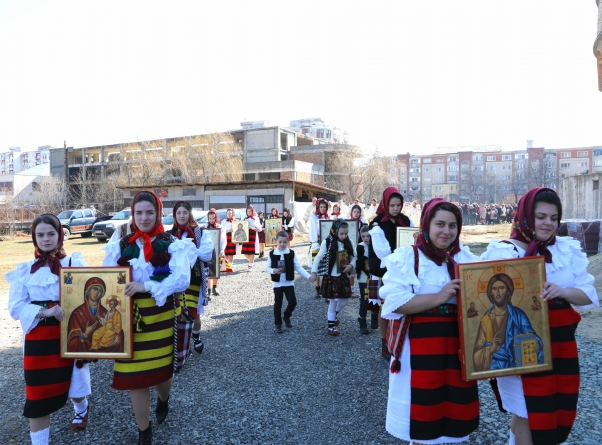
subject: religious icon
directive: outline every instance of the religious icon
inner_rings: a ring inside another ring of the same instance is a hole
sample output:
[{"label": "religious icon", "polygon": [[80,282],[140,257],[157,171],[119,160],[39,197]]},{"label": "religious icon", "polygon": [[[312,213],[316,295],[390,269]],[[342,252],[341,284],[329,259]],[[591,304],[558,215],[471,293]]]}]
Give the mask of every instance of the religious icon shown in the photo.
[{"label": "religious icon", "polygon": [[542,292],[545,279],[545,267],[543,257],[462,264],[457,266],[457,276],[463,280],[461,284],[462,289],[458,297],[458,308],[460,316],[460,333],[463,375],[466,380],[477,379],[544,371],[552,368],[552,364],[547,306],[541,304],[538,300]]},{"label": "religious icon", "polygon": [[72,273],[68,273],[64,274],[64,284],[72,284],[73,282],[73,278],[71,274]]},{"label": "religious icon", "polygon": [[336,263],[337,267],[337,273],[342,274],[346,266],[350,264],[349,257],[349,253],[345,250],[341,251],[337,251],[337,259]]},{"label": "religious icon", "polygon": [[232,227],[234,231],[232,235],[232,243],[244,243],[248,242],[249,238],[249,225],[248,221],[234,220],[232,223]]},{"label": "religious icon", "polygon": [[282,229],[282,219],[278,218],[271,219],[265,219],[265,231],[266,229],[265,238],[266,241],[265,244],[268,247],[272,247],[277,245],[277,235]]},{"label": "religious icon", "polygon": [[81,359],[126,359],[132,357],[132,299],[124,294],[125,284],[131,280],[131,269],[127,267],[74,267],[70,268],[62,268],[61,272],[70,275],[71,283],[61,283],[60,296],[60,303],[66,315],[61,322],[61,357]]},{"label": "religious icon", "polygon": [[410,246],[415,244],[417,237],[419,233],[419,228],[413,227],[397,227],[397,231],[396,244],[397,248],[402,247]]},{"label": "religious icon", "polygon": [[220,277],[220,263],[219,259],[220,247],[220,238],[222,229],[218,228],[209,228],[207,229],[203,229],[209,236],[213,242],[213,247],[214,247],[211,260],[207,264],[209,272],[208,278],[212,279],[216,279]]}]

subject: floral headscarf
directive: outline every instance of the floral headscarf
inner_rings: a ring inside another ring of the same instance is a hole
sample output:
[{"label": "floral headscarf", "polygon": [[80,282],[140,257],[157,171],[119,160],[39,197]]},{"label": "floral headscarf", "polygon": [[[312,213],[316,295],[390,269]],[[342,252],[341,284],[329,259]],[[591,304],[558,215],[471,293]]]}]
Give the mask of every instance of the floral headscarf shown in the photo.
[{"label": "floral headscarf", "polygon": [[416,245],[418,249],[422,251],[425,256],[440,266],[446,261],[447,267],[451,279],[455,279],[455,262],[453,258],[461,249],[459,240],[462,227],[462,221],[461,217],[457,220],[458,228],[458,234],[447,250],[437,249],[430,241],[428,230],[432,219],[435,215],[436,211],[434,211],[435,207],[440,204],[449,202],[441,198],[434,198],[426,203],[423,207],[421,216],[421,220],[419,236]]},{"label": "floral headscarf", "polygon": [[[129,244],[133,244],[137,238],[142,238],[144,256],[146,263],[150,261],[154,254],[151,238],[159,234],[164,232],[164,228],[162,224],[162,203],[157,195],[150,191],[140,191],[133,197],[131,209],[132,219],[131,227],[133,235],[129,238]],[[153,227],[149,232],[143,232],[138,229],[135,223],[135,219],[134,202],[136,202],[136,197],[143,193],[149,194],[155,201],[157,209],[157,218]]]},{"label": "floral headscarf", "polygon": [[[221,221],[220,220],[217,210],[215,208],[211,208],[207,216],[207,227],[210,228],[216,228],[217,224]],[[215,223],[213,224],[212,225],[209,221],[209,215],[211,215],[211,214],[215,215]]]},{"label": "floral headscarf", "polygon": [[[317,201],[315,214],[317,215],[319,219],[329,219],[328,210],[328,206],[329,208],[328,202],[324,199],[320,199]],[[327,209],[325,213],[321,213],[320,210],[320,206],[323,202],[326,206],[326,210]]]},{"label": "floral headscarf", "polygon": [[[543,191],[549,191],[557,194],[553,189],[545,188],[533,188],[526,192],[521,198],[518,203],[518,208],[514,216],[513,229],[510,238],[526,243],[528,246],[525,256],[534,256],[538,254],[545,256],[545,263],[552,263],[552,255],[548,248],[549,245],[555,244],[557,230],[547,241],[538,241],[535,235],[535,219],[534,212],[536,195]],[[562,208],[558,207],[558,223],[562,217]]]},{"label": "floral headscarf", "polygon": [[404,201],[403,197],[399,191],[396,187],[391,186],[386,188],[383,192],[382,200],[376,210],[376,214],[383,216],[380,222],[384,222],[388,220],[394,220],[397,227],[398,226],[405,227],[406,225],[403,220],[401,216],[401,212],[395,217],[391,216],[388,212],[389,202],[392,197],[399,197],[401,200],[401,207],[403,208]]},{"label": "floral headscarf", "polygon": [[57,246],[50,252],[45,252],[41,250],[37,244],[35,233],[32,226],[32,238],[35,249],[34,254],[36,261],[31,265],[30,273],[32,274],[42,267],[48,262],[51,272],[59,277],[59,269],[61,265],[60,259],[65,258],[66,254],[63,247],[64,235],[60,221],[55,215],[49,214],[44,214],[40,216],[47,216],[55,219],[59,228],[58,233],[58,239]]}]

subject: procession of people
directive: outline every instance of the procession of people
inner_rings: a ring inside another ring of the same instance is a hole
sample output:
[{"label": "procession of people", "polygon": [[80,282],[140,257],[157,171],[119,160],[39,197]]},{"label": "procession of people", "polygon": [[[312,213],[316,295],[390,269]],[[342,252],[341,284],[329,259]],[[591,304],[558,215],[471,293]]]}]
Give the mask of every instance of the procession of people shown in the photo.
[{"label": "procession of people", "polygon": [[[271,209],[269,219],[281,218],[280,230],[267,234],[265,214],[248,205],[243,220],[236,221],[230,208],[223,223],[212,208],[207,223],[201,227],[193,218],[191,204],[181,200],[173,206],[174,227],[166,232],[161,222],[162,202],[152,191],[139,191],[131,202],[132,222],[120,238],[107,244],[103,267],[132,266],[132,280],[124,286],[124,295],[133,301],[133,358],[115,360],[111,387],[129,392],[140,445],[152,443],[152,427],[168,420],[171,387],[178,360],[188,354],[177,337],[178,321],[186,307],[192,315],[191,350],[203,353],[202,318],[211,297],[218,297],[217,278],[210,278],[209,262],[223,271],[232,270],[234,256],[242,254],[247,260],[246,272],[252,271],[256,257],[267,260],[264,270],[271,280],[274,294],[274,330],[277,335],[293,326],[292,316],[297,305],[295,272],[314,283],[316,299],[327,300],[323,336],[369,334],[367,312],[371,312],[370,329],[378,330],[389,377],[388,400],[380,402],[386,409],[386,432],[414,444],[462,443],[479,427],[479,395],[476,380],[465,380],[461,372],[458,297],[462,281],[456,274],[456,265],[537,256],[543,256],[548,279],[530,304],[537,310],[548,305],[552,371],[500,377],[490,383],[499,390],[500,408],[512,413],[509,445],[545,445],[566,442],[575,420],[579,391],[579,356],[574,333],[581,316],[575,311],[600,306],[593,279],[587,272],[587,258],[577,241],[556,235],[562,216],[562,204],[554,189],[532,188],[514,205],[455,203],[437,197],[422,204],[407,201],[396,187],[390,187],[365,207],[315,197],[302,218],[309,231],[308,268],[302,266],[290,243],[295,239],[295,221],[289,209]],[[87,397],[91,394],[90,364],[82,360],[61,358],[59,339],[64,310],[59,304],[59,268],[87,266],[80,253],[66,254],[59,219],[46,213],[34,219],[31,232],[35,257],[5,275],[9,285],[9,313],[23,328],[26,400],[22,414],[29,419],[31,444],[48,444],[51,415],[72,399],[74,414],[69,429],[75,433],[85,430],[89,421]],[[97,303],[106,290],[100,282],[87,283],[86,298],[68,328],[75,348],[84,343],[90,348],[114,348],[123,337],[117,299],[112,299],[108,310]],[[514,282],[504,273],[493,276],[486,287],[494,309],[485,313],[477,343],[481,370],[503,361],[502,352],[512,348],[509,338],[491,337],[492,326],[508,326],[521,316],[510,303]],[[459,240],[464,225],[494,223],[513,221],[509,240],[493,240],[480,258]],[[341,329],[339,313],[359,293],[359,330]],[[396,247],[396,233],[398,228],[418,228],[413,246]],[[150,387],[158,390],[153,417],[151,414]],[[219,229],[219,245],[215,247],[207,229]],[[329,233],[321,233],[321,221],[330,221]],[[541,338],[535,347],[538,356],[543,354]],[[478,315],[472,305],[468,317]]]}]

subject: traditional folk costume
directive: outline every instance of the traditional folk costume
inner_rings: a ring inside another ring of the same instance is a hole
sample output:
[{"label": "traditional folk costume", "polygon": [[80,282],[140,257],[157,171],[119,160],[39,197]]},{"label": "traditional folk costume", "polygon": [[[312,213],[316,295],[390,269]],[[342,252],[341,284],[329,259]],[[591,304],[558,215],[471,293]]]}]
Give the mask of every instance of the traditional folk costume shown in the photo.
[{"label": "traditional folk costume", "polygon": [[[259,222],[262,230],[258,232],[259,245],[260,244],[264,244],[264,246],[266,242],[265,223],[265,218],[259,217],[258,218]],[[263,257],[263,252],[260,252],[259,258]]]},{"label": "traditional folk costume", "polygon": [[[383,300],[383,296],[379,294],[379,290],[382,285],[382,278],[387,270],[383,265],[384,259],[388,256],[396,249],[397,235],[397,227],[413,227],[413,224],[407,216],[400,212],[397,216],[393,217],[388,214],[389,202],[392,197],[396,197],[401,199],[402,209],[404,200],[398,189],[394,187],[389,187],[384,190],[382,199],[376,211],[376,215],[369,225],[371,238],[368,253],[370,274],[371,274],[368,284],[368,310],[379,310]],[[389,358],[389,353],[385,343],[385,339],[381,337],[381,350],[384,357]]]},{"label": "traditional folk costume", "polygon": [[[132,233],[118,242],[108,244],[105,248],[106,254],[102,266],[131,266],[133,281],[144,283],[146,292],[134,294],[134,328],[133,358],[129,360],[115,360],[112,387],[119,390],[127,390],[148,388],[169,380],[173,373],[174,347],[174,309],[176,302],[173,294],[184,291],[189,287],[191,279],[191,265],[195,262],[198,255],[194,244],[186,240],[179,240],[164,230],[159,217],[150,232],[141,232],[132,221]],[[162,212],[162,204],[158,197],[151,192],[145,192],[151,194],[156,200],[159,216]]]},{"label": "traditional folk costume", "polygon": [[356,269],[357,281],[359,284],[359,292],[360,296],[359,303],[359,315],[358,320],[360,327],[361,334],[368,334],[367,322],[366,318],[368,310],[370,307],[371,315],[371,329],[378,329],[378,306],[370,304],[368,304],[368,283],[370,275],[368,264],[368,251],[369,247],[363,241],[357,245],[357,254]]},{"label": "traditional folk costume", "polygon": [[[237,254],[237,244],[232,241],[233,228],[234,214],[230,218],[226,218],[222,225],[222,229],[226,235],[226,246],[224,250],[224,255],[227,257],[232,257]],[[221,271],[224,272],[229,273],[233,272],[232,268],[227,268],[226,260],[224,263],[226,265],[226,269]]]},{"label": "traditional folk costume", "polygon": [[[320,238],[320,220],[327,220],[332,219],[328,213],[328,203],[325,199],[320,199],[317,203],[315,212],[310,216],[309,225],[310,257],[308,266],[311,268],[317,254],[320,248],[320,244],[322,240]],[[326,213],[321,213],[320,208],[320,203],[325,203],[327,208]]]},{"label": "traditional folk costume", "polygon": [[[35,260],[17,264],[16,270],[6,273],[5,278],[10,285],[8,308],[12,318],[20,321],[23,333],[24,375],[26,387],[26,398],[23,415],[28,418],[36,418],[43,417],[57,411],[65,405],[68,397],[81,398],[91,394],[89,365],[72,359],[60,359],[60,323],[55,317],[43,318],[36,318],[40,310],[51,308],[59,303],[59,267],[83,267],[87,266],[79,252],[67,257],[63,248],[64,233],[60,229],[58,243],[54,251],[49,253],[41,251],[37,245],[35,233],[31,233],[35,249]],[[48,443],[49,428],[31,434],[33,443]],[[81,410],[76,408],[76,419],[85,427],[84,420],[87,425],[87,403],[84,399]],[[51,267],[45,267],[48,261]]]},{"label": "traditional folk costume", "polygon": [[[392,435],[403,440],[426,444],[457,443],[468,440],[468,435],[478,428],[479,420],[479,405],[476,381],[466,382],[462,380],[461,365],[458,357],[459,343],[459,333],[456,296],[445,304],[417,314],[405,315],[409,327],[405,336],[400,337],[399,348],[392,351],[387,410],[386,429]],[[459,242],[462,221],[458,221],[458,236],[446,251],[435,248],[430,242],[426,229],[435,213],[431,211],[437,204],[447,201],[437,198],[425,204],[422,214],[421,233],[416,245],[400,248],[383,260],[386,270],[380,292],[384,299],[381,316],[389,320],[400,320],[404,315],[394,312],[417,295],[438,293],[450,280],[455,279],[454,264],[478,261],[480,260]]]},{"label": "traditional folk costume", "polygon": [[[207,223],[203,225],[203,228],[210,229],[220,229],[220,247],[219,245],[220,258],[217,258],[216,261],[220,261],[220,272],[226,272],[226,262],[220,257],[225,254],[227,242],[226,232],[219,223],[220,219],[215,208],[210,210],[215,216],[215,221],[213,224],[208,221]],[[210,290],[208,288],[208,298],[211,292],[214,296],[218,296],[217,287],[215,283]],[[215,282],[217,282],[219,278],[210,278]],[[229,271],[232,271],[231,267]]]},{"label": "traditional folk costume", "polygon": [[[189,220],[187,224],[183,226],[177,223],[176,212],[179,204],[186,201],[178,201],[173,208],[174,225],[170,233],[177,238],[182,240],[189,239],[193,240],[197,254],[194,260],[191,264],[191,279],[190,284],[184,295],[185,303],[192,317],[196,319],[205,312],[205,308],[208,304],[208,279],[209,271],[206,263],[212,260],[214,250],[213,241],[198,225],[191,212],[189,214]],[[200,323],[199,330],[192,330],[192,335],[195,352],[202,353],[204,345],[200,338]]]},{"label": "traditional folk costume", "polygon": [[290,242],[294,239],[294,233],[293,235],[294,230],[295,220],[287,209],[284,210],[287,210],[288,216],[282,216],[282,230],[284,230],[287,234],[288,240],[290,246]]},{"label": "traditional folk costume", "polygon": [[314,262],[311,270],[316,273],[322,278],[321,293],[323,297],[330,300],[328,311],[328,333],[331,335],[340,335],[337,327],[339,323],[337,315],[346,305],[351,297],[351,287],[348,274],[338,270],[337,263],[337,256],[339,251],[347,251],[350,265],[355,268],[356,262],[356,252],[351,242],[348,237],[343,241],[339,240],[338,232],[341,226],[345,221],[340,218],[334,221],[331,227],[329,236],[321,242],[320,248]]},{"label": "traditional folk costume", "polygon": [[[249,227],[249,238],[248,242],[243,243],[241,249],[243,255],[254,255],[259,252],[259,240],[257,236],[257,232],[261,230],[261,225],[258,218],[257,214],[253,206],[249,206],[250,209],[252,209],[252,215],[250,216],[247,214],[243,220],[248,221]],[[250,271],[253,265],[250,261],[248,267]]]},{"label": "traditional folk costume", "polygon": [[[578,355],[575,332],[581,317],[570,304],[561,298],[548,301],[552,361],[553,359],[553,371],[496,378],[504,409],[528,420],[534,445],[558,444],[567,440],[575,419],[580,381]],[[555,233],[546,241],[538,241],[532,228],[535,227],[534,204],[537,193],[541,191],[554,191],[546,188],[536,188],[528,191],[521,199],[514,219],[513,230],[509,242],[499,242],[493,239],[481,259],[486,260],[500,260],[540,255],[545,256],[546,280],[562,288],[576,288],[582,290],[592,303],[574,308],[582,310],[600,306],[594,283],[594,277],[587,272],[588,260],[578,241],[568,237],[557,237]],[[517,240],[528,244],[527,252],[511,241]],[[563,209],[559,208],[558,222],[560,222]]]}]

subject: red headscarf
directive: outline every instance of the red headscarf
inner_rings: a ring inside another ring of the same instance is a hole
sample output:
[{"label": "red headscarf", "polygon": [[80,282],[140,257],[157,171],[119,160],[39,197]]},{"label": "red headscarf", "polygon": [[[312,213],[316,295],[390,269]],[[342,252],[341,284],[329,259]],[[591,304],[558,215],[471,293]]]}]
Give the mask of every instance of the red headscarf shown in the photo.
[{"label": "red headscarf", "polygon": [[[335,217],[339,218],[340,212],[341,209],[339,204],[335,204],[334,203],[333,208],[331,215]],[[335,208],[338,208],[339,211],[335,213]]]},{"label": "red headscarf", "polygon": [[405,227],[405,223],[401,217],[401,211],[397,216],[393,217],[388,213],[389,202],[392,197],[399,197],[401,200],[401,205],[403,209],[404,198],[396,187],[390,186],[392,187],[388,187],[384,190],[382,199],[376,211],[376,215],[382,215],[381,223],[390,220],[394,220],[397,227],[398,226]]},{"label": "red headscarf", "polygon": [[61,265],[60,259],[65,258],[66,254],[63,247],[64,235],[60,221],[55,215],[49,214],[44,214],[40,216],[47,216],[55,219],[59,228],[58,233],[58,239],[57,246],[50,252],[45,252],[41,250],[37,244],[35,233],[32,226],[32,238],[35,249],[34,255],[36,260],[31,266],[30,273],[34,273],[48,262],[51,272],[59,277],[59,269]]},{"label": "red headscarf", "polygon": [[209,216],[207,216],[207,227],[210,228],[216,228],[216,227],[220,220],[217,210],[215,208],[211,208],[208,214],[208,215],[212,213],[215,215],[215,224],[211,224],[209,221]]},{"label": "red headscarf", "polygon": [[[328,206],[329,208],[328,202],[324,199],[320,199],[317,201],[315,214],[318,216],[318,219],[329,219],[328,210]],[[326,205],[326,213],[320,213],[320,204],[323,203]]]},{"label": "red headscarf", "polygon": [[174,224],[173,226],[176,230],[174,236],[179,239],[182,239],[183,232],[187,232],[187,237],[193,241],[198,248],[198,244],[194,232],[194,227],[197,227],[198,225],[195,219],[191,210],[186,206],[181,206],[189,211],[189,217],[188,221],[186,225],[181,225],[177,222],[176,213],[179,205],[184,203],[190,205],[187,201],[179,201],[175,203],[173,208],[172,213],[174,220]]},{"label": "red headscarf", "polygon": [[[151,238],[159,234],[164,232],[164,228],[162,224],[162,208],[163,208],[161,200],[153,192],[146,190],[148,191],[139,191],[134,197],[132,201],[131,211],[132,217],[131,230],[132,228],[132,235],[129,240],[129,244],[133,244],[137,238],[141,238],[142,239],[145,261],[149,262],[154,255],[154,251],[152,245]],[[136,201],[136,197],[142,193],[146,193],[152,196],[156,203],[157,211],[157,218],[153,227],[149,232],[143,232],[138,229],[135,223],[135,215],[134,202]]]},{"label": "red headscarf", "polygon": [[231,212],[231,216],[229,219],[226,212],[226,219],[229,223],[230,222],[234,221],[235,215],[235,213],[233,209],[230,208],[226,210]]},{"label": "red headscarf", "polygon": [[422,251],[425,256],[440,266],[446,261],[447,267],[451,279],[455,279],[455,262],[452,257],[461,250],[459,240],[462,227],[462,221],[461,216],[457,222],[458,226],[458,233],[456,238],[450,245],[447,250],[437,249],[430,241],[428,232],[432,218],[435,216],[436,211],[432,210],[439,204],[449,202],[441,198],[434,198],[426,203],[423,207],[421,216],[421,220],[419,236],[416,245],[418,249]]},{"label": "red headscarf", "polygon": [[[538,241],[535,235],[535,218],[534,214],[536,197],[539,192],[548,191],[556,193],[553,189],[545,188],[533,188],[526,192],[521,198],[518,203],[518,208],[514,216],[513,229],[510,238],[526,243],[528,246],[525,256],[536,256],[538,253],[545,257],[545,263],[552,263],[552,255],[547,246],[555,244],[557,230],[547,241]],[[560,222],[562,215],[562,208],[558,207],[558,222]]]},{"label": "red headscarf", "polygon": [[[254,207],[251,205],[249,205],[246,210],[245,213],[245,218],[243,219],[253,218],[257,217],[257,214]],[[252,209],[252,213],[250,217],[248,214],[248,209]]]},{"label": "red headscarf", "polygon": [[[274,206],[271,210],[270,218],[278,218],[280,217],[278,209],[275,207]],[[274,209],[276,212],[275,216],[274,214]]]}]

